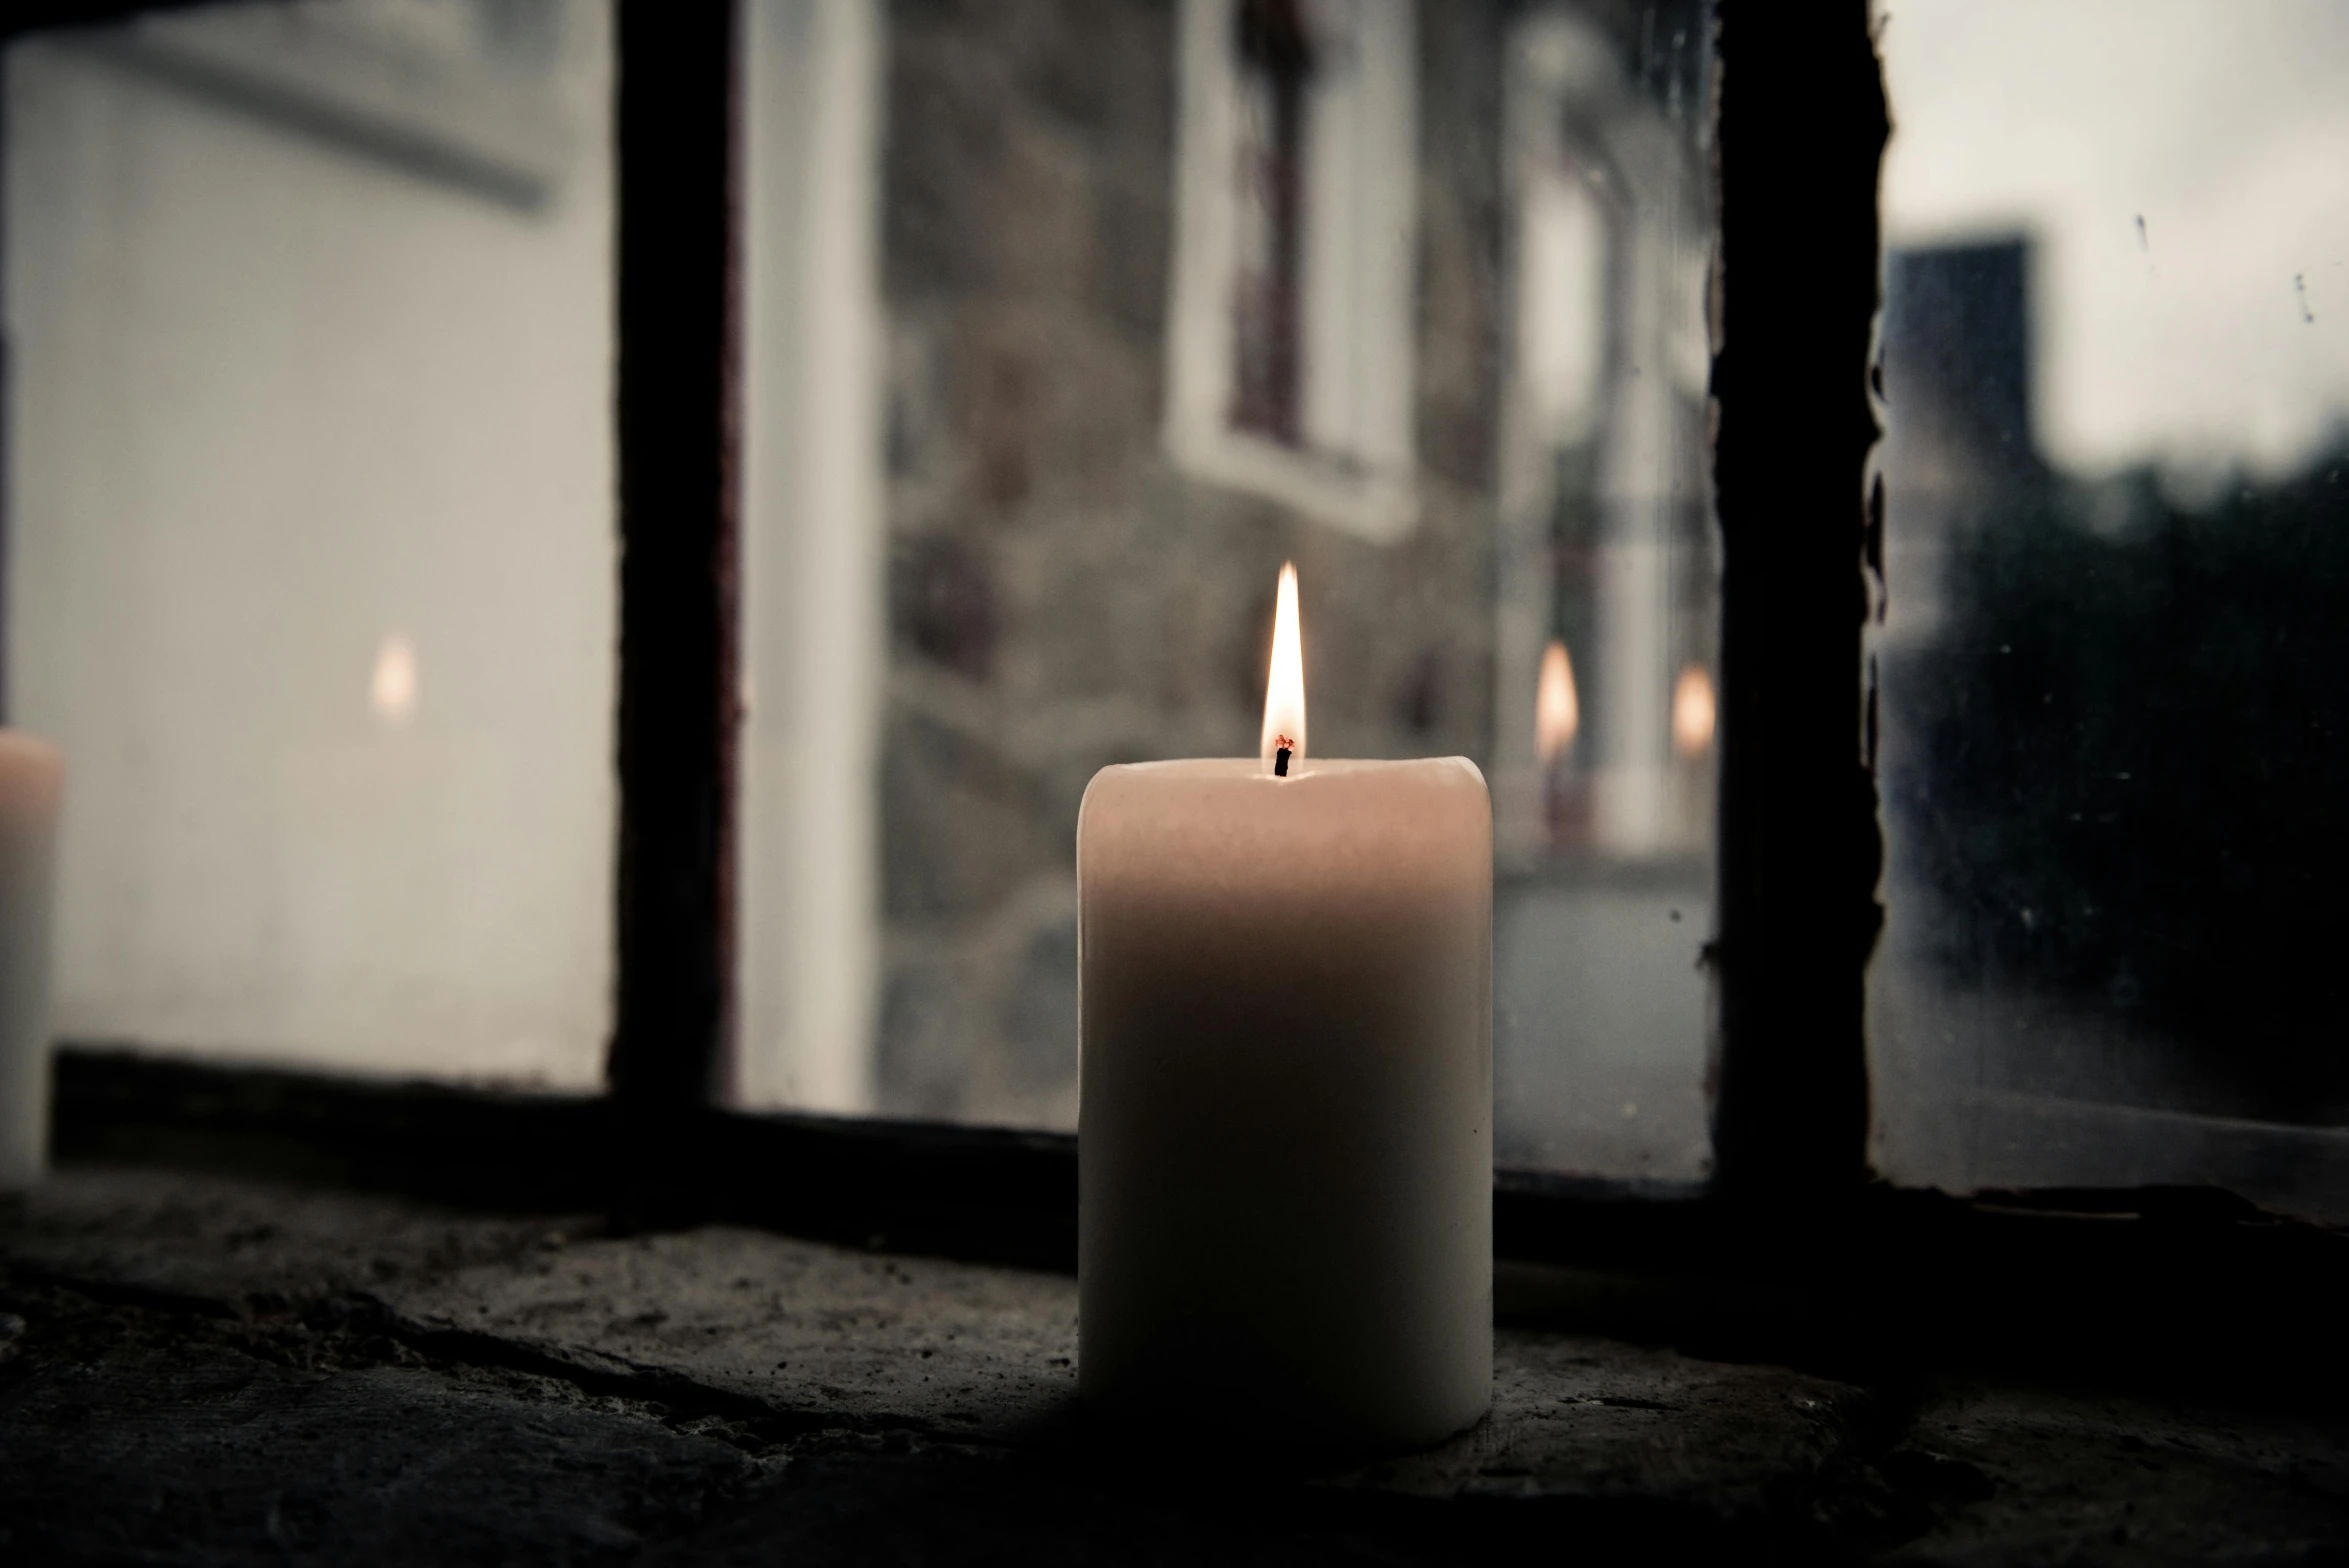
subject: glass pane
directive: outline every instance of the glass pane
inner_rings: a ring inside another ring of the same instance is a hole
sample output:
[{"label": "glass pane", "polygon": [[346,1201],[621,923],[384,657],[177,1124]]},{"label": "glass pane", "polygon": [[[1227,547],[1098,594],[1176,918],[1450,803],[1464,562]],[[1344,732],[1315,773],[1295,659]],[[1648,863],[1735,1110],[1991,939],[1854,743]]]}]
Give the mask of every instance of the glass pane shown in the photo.
[{"label": "glass pane", "polygon": [[1496,975],[1497,1156],[1502,1162],[1671,1180],[1701,1177],[1709,1163],[1704,1076],[1708,989],[1697,959],[1712,933],[1714,732],[1718,586],[1705,421],[1709,350],[1702,300],[1713,238],[1707,195],[1710,39],[1701,5],[1533,10],[1510,30],[1506,133],[1512,215],[1510,376],[1504,393],[1492,781],[1497,806]]},{"label": "glass pane", "polygon": [[2337,807],[2349,787],[2342,597],[2349,574],[2349,10],[2317,0],[2238,7],[2101,0],[1909,0],[1884,23],[1896,133],[1885,170],[1888,610],[1878,638],[1890,921],[1871,984],[1879,1165],[1896,1179],[1957,1187],[2211,1182],[2305,1212],[2349,1218],[2349,1057],[2342,1054],[2338,896],[2349,854]]},{"label": "glass pane", "polygon": [[596,1083],[609,1024],[613,591],[609,42],[604,10],[550,0],[347,0],[207,7],[22,42],[7,55],[8,697],[11,720],[60,741],[70,768],[61,857],[56,1026],[62,1036],[297,1063],[574,1086]]},{"label": "glass pane", "polygon": [[742,1021],[735,1088],[741,1101],[1068,1128],[1076,1117],[1076,804],[1099,766],[1158,757],[1256,754],[1278,567],[1300,567],[1313,749],[1321,756],[1469,755],[1488,773],[1500,825],[1497,1048],[1502,1160],[1616,1174],[1689,1177],[1702,1173],[1706,988],[1695,959],[1710,929],[1715,565],[1705,479],[1706,7],[1229,1],[884,10],[870,0],[762,0],[751,8],[749,355]]}]

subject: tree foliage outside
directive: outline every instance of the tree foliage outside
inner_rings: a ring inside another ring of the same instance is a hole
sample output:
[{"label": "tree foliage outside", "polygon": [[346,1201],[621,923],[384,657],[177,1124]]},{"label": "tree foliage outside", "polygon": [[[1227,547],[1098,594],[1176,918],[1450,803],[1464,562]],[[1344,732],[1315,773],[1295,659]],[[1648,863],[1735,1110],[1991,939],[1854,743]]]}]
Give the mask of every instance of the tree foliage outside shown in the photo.
[{"label": "tree foliage outside", "polygon": [[2349,853],[2349,442],[2295,478],[2270,485],[2232,484],[2208,507],[2179,505],[2148,472],[2092,486],[2042,476],[2015,486],[1952,533],[1941,631],[1911,677],[1894,680],[1916,764],[1887,779],[1942,907],[1937,959],[1958,983],[2019,985],[2125,1013],[2237,1090],[2246,1112],[2295,1121],[2335,1121],[2349,1105],[2349,971],[2341,951]]}]

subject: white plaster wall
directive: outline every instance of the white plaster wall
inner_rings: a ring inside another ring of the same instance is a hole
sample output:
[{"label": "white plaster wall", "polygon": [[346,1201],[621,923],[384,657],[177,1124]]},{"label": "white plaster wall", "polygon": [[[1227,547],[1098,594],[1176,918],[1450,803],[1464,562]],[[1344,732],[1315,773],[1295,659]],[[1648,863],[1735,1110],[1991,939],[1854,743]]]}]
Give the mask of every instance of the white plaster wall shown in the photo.
[{"label": "white plaster wall", "polygon": [[[46,40],[19,46],[7,60],[6,320],[11,345],[8,648],[12,718],[62,743],[72,769],[61,855],[56,1022],[60,1035],[342,1068],[583,1087],[599,1079],[610,1014],[614,592],[608,22],[600,5],[569,7],[558,96],[575,136],[551,202],[526,212],[351,154]],[[378,647],[398,633],[416,650],[416,704],[404,723],[388,722],[369,700]]]}]

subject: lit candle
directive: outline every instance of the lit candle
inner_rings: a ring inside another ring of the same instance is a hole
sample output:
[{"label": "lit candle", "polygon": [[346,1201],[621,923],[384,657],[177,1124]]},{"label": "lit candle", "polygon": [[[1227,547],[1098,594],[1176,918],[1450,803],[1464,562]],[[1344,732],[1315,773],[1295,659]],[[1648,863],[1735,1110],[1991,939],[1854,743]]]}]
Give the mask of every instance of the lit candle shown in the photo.
[{"label": "lit candle", "polygon": [[37,1181],[45,1168],[49,1114],[50,1044],[48,1027],[51,881],[56,827],[63,782],[62,759],[55,746],[19,731],[0,730],[0,1191],[24,1189]]},{"label": "lit candle", "polygon": [[1236,1422],[1266,1440],[1396,1447],[1429,1443],[1474,1423],[1489,1405],[1491,1374],[1491,811],[1482,775],[1466,758],[1332,762],[1308,757],[1293,569],[1283,569],[1260,757],[1111,766],[1094,777],[1081,808],[1080,1390],[1097,1406]]}]

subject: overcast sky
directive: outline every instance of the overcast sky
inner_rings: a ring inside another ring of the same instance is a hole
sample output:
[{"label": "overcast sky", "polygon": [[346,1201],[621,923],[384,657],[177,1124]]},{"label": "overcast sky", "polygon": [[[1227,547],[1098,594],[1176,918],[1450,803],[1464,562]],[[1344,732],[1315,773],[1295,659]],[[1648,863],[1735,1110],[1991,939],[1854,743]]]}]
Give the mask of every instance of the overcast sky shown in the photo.
[{"label": "overcast sky", "polygon": [[2238,461],[2267,475],[2299,468],[2349,423],[2349,0],[1876,0],[1895,125],[1882,188],[1889,245],[2026,231],[2035,237],[2038,438],[2059,466],[2091,474],[2150,459],[2192,469]]}]

